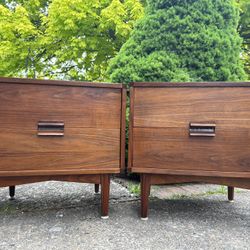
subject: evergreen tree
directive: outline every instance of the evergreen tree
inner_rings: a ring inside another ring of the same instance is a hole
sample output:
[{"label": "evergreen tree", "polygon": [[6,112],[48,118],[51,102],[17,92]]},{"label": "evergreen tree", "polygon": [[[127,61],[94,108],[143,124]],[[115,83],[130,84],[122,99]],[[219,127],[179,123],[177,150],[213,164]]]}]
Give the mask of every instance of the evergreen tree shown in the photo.
[{"label": "evergreen tree", "polygon": [[148,4],[145,15],[137,24],[129,39],[123,46],[118,55],[112,60],[108,70],[111,80],[115,82],[154,81],[170,81],[174,82],[181,81],[237,81],[244,80],[246,77],[240,57],[242,40],[237,32],[239,17],[239,10],[233,0],[148,0]]},{"label": "evergreen tree", "polygon": [[237,0],[238,3],[241,11],[241,16],[239,26],[239,32],[241,36],[243,39],[243,52],[242,56],[244,61],[245,67],[245,69],[248,74],[248,79],[250,79],[250,1],[248,0]]}]

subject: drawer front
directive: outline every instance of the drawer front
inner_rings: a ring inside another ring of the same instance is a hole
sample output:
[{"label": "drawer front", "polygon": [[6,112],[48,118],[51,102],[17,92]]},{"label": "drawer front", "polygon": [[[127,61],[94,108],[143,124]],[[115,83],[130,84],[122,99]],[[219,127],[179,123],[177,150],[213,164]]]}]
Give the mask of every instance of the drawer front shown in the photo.
[{"label": "drawer front", "polygon": [[[218,88],[135,88],[134,93],[134,112],[132,169],[139,171],[143,169],[148,172],[161,169],[163,173],[174,171],[187,174],[196,171],[226,172],[231,173],[242,172],[250,172],[250,88]],[[212,127],[197,127],[197,130],[190,130],[190,123],[194,125],[206,124]]]},{"label": "drawer front", "polygon": [[[20,171],[24,174],[43,172],[79,173],[99,171],[115,172],[119,172],[120,166],[120,139],[121,101],[121,89],[59,86],[51,86],[16,84],[0,84],[0,174],[14,174]],[[63,124],[64,128],[55,126],[42,128],[38,126],[39,122],[44,125],[48,122],[58,124]],[[52,136],[58,133],[59,131],[61,136]],[[38,136],[39,131],[43,133]]]}]

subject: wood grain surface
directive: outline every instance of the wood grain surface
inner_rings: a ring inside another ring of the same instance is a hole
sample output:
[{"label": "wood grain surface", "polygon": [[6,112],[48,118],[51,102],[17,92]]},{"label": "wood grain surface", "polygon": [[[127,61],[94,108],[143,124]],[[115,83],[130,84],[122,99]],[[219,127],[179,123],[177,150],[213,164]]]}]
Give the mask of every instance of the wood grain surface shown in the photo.
[{"label": "wood grain surface", "polygon": [[88,127],[103,128],[120,128],[121,96],[121,90],[119,89],[86,88],[58,86],[24,85],[16,84],[8,84],[0,83],[0,97],[1,103],[0,108],[1,124],[0,122],[1,129],[12,126],[16,128],[25,129],[27,126],[30,127],[36,128],[37,122],[41,120],[53,121],[64,121],[66,130],[67,127],[84,128]]},{"label": "wood grain surface", "polygon": [[[0,175],[5,176],[20,176],[59,174],[86,174],[119,173],[125,157],[123,147],[120,140],[124,140],[125,127],[121,125],[123,118],[122,114],[124,107],[122,103],[122,94],[125,99],[122,86],[118,87],[107,87],[101,88],[100,83],[96,88],[85,86],[65,86],[64,81],[60,86],[60,82],[47,84],[46,81],[34,81],[18,80],[14,79],[14,82],[10,83],[0,82]],[[59,137],[51,136],[45,136],[41,137],[37,136],[38,123],[42,121],[59,122],[64,122],[64,136]]]},{"label": "wood grain surface", "polygon": [[[196,84],[176,85],[176,88],[172,85],[165,84],[166,87],[154,84],[150,88],[150,83],[140,84],[134,84],[133,91],[133,100],[131,109],[133,113],[132,124],[130,128],[130,134],[133,136],[130,139],[130,163],[129,167],[132,172],[159,174],[168,174],[204,176],[250,177],[250,88],[237,86],[237,83],[232,83],[226,88],[226,84],[218,83],[211,83],[211,88],[207,82],[207,87],[201,87],[195,88]],[[215,137],[190,137],[189,132],[190,123],[209,123],[216,124]]]},{"label": "wood grain surface", "polygon": [[250,88],[229,88],[159,88],[155,89],[145,88],[135,88],[134,121],[134,127],[184,127],[191,122],[198,122],[215,121],[215,122],[223,125],[223,127],[239,128],[240,127],[250,128]]},{"label": "wood grain surface", "polygon": [[72,81],[52,80],[29,79],[19,78],[18,78],[0,77],[0,82],[2,83],[17,84],[36,85],[42,85],[49,86],[47,85],[54,86],[66,86],[73,87],[71,86],[80,87],[100,88],[111,88],[120,89],[124,87],[124,85],[119,83],[112,83],[114,84],[108,83],[96,83],[90,82]]}]

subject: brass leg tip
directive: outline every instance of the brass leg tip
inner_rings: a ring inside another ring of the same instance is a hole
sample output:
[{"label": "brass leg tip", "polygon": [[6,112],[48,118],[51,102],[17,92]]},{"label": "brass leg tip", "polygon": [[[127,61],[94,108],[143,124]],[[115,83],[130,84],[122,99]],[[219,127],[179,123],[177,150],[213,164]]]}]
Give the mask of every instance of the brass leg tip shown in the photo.
[{"label": "brass leg tip", "polygon": [[143,218],[142,216],[141,219],[143,221],[147,221],[148,219],[148,217]]},{"label": "brass leg tip", "polygon": [[230,203],[234,203],[234,200],[229,200]]},{"label": "brass leg tip", "polygon": [[109,216],[100,216],[102,217],[100,218],[105,220],[109,219]]}]

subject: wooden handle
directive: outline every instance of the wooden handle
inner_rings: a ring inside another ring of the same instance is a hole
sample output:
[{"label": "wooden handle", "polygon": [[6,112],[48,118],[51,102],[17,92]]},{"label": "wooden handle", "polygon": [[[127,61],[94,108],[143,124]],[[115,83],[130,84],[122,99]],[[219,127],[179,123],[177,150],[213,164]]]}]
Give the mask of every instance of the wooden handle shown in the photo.
[{"label": "wooden handle", "polygon": [[189,126],[189,135],[192,137],[215,137],[216,135],[215,131],[216,127],[216,125],[215,123],[203,122],[191,122]]},{"label": "wooden handle", "polygon": [[43,137],[60,137],[64,136],[64,122],[48,121],[40,121],[38,122],[37,131],[37,135]]}]

